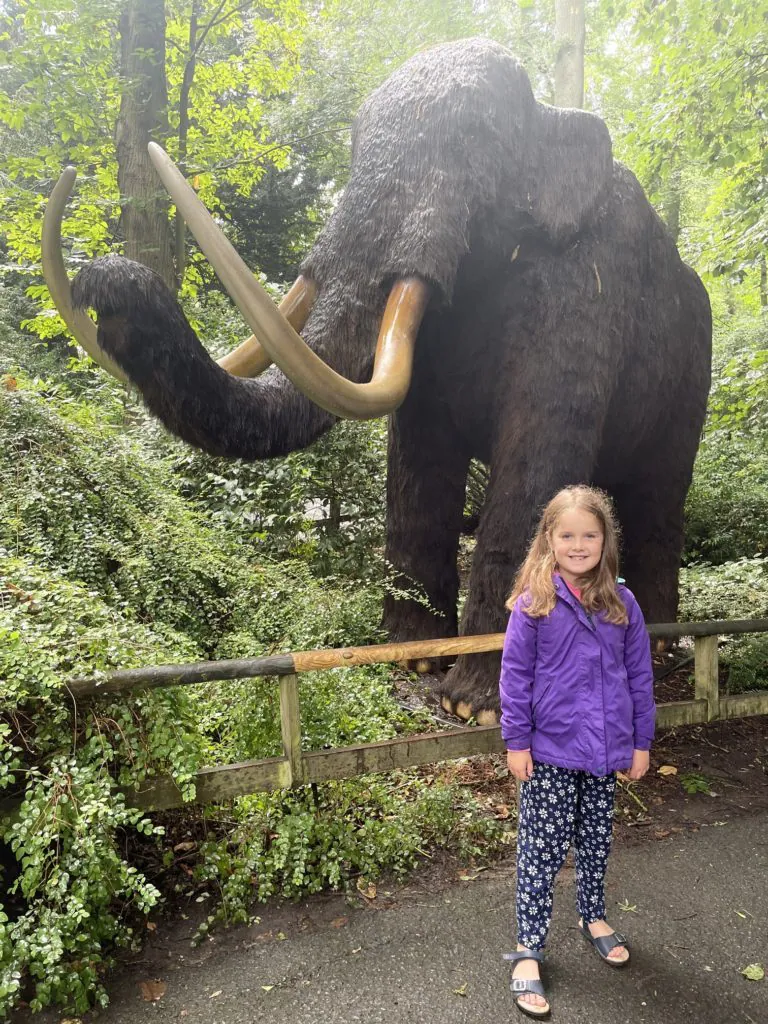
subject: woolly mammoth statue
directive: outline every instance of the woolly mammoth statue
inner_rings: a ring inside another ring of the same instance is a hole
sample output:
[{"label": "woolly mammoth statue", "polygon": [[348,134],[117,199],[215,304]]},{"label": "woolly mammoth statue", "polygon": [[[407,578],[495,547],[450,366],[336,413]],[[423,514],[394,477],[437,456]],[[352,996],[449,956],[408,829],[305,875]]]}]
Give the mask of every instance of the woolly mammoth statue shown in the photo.
[{"label": "woolly mammoth statue", "polygon": [[[683,506],[705,413],[710,371],[711,320],[707,295],[695,273],[683,264],[670,237],[631,172],[612,160],[611,141],[603,121],[583,111],[553,108],[535,100],[526,74],[505,48],[481,39],[442,45],[413,57],[368,98],[355,121],[350,182],[279,311],[268,299],[160,148],[150,147],[161,179],[255,335],[217,364],[207,354],[163,282],[145,267],[112,255],[82,269],[70,290],[60,252],[59,223],[75,174],[66,170],[45,215],[44,262],[49,287],[75,336],[98,362],[135,384],[151,412],[183,440],[219,456],[265,459],[307,446],[340,418],[390,415],[386,555],[405,576],[422,584],[430,604],[389,598],[383,616],[393,639],[433,638],[457,633],[457,556],[468,466],[473,456],[491,467],[460,630],[468,635],[505,629],[504,602],[543,503],[567,482],[594,482],[614,495],[624,532],[624,574],[650,620],[672,620],[676,614],[678,565],[683,542]],[[445,700],[465,715],[496,706],[498,655],[461,657],[445,677]],[[99,328],[80,311],[95,308]]]}]

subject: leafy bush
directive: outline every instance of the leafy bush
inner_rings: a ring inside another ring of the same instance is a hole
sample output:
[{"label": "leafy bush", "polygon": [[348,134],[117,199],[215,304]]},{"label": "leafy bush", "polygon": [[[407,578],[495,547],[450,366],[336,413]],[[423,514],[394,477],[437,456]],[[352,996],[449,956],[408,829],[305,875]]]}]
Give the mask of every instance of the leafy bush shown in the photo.
[{"label": "leafy bush", "polygon": [[686,505],[686,560],[718,563],[768,553],[768,379],[768,322],[763,318],[736,327],[717,340],[708,416]]},{"label": "leafy bush", "polygon": [[13,853],[17,867],[0,890],[0,1013],[5,1014],[19,997],[22,984],[31,985],[32,1009],[57,1001],[83,1012],[94,998],[105,1001],[101,977],[106,948],[131,942],[130,914],[146,911],[158,901],[160,893],[122,854],[116,838],[123,832],[159,833],[148,817],[126,805],[123,788],[129,790],[149,774],[170,771],[189,794],[192,774],[199,768],[202,749],[188,697],[182,690],[157,691],[134,698],[73,703],[61,678],[151,662],[185,659],[193,648],[188,640],[120,617],[94,593],[1,550],[5,586],[0,614],[0,733],[4,742],[0,759],[0,790],[8,794],[0,809],[0,837]]},{"label": "leafy bush", "polygon": [[[695,564],[682,569],[680,581],[680,619],[684,621],[733,619],[768,618],[768,557],[757,557],[718,565]],[[720,651],[720,661],[726,672],[726,692],[736,693],[751,689],[768,687],[768,634],[745,634],[729,638]]]},{"label": "leafy bush", "polygon": [[309,448],[278,459],[258,462],[226,461],[177,447],[175,470],[184,479],[183,495],[204,507],[217,524],[227,527],[233,537],[254,547],[258,557],[301,559],[318,575],[345,574],[367,578],[380,575],[384,528],[385,493],[386,431],[382,422],[342,421]]},{"label": "leafy bush", "polygon": [[450,849],[467,858],[490,856],[502,846],[508,831],[500,821],[483,814],[471,794],[459,788],[430,783],[411,772],[386,779],[366,777],[285,792],[244,797],[236,802],[236,827],[227,846],[215,841],[206,844],[196,878],[220,885],[220,906],[203,930],[218,920],[246,921],[252,895],[263,901],[275,896],[294,898],[329,887],[342,888],[358,877],[372,882],[386,870],[399,877],[408,871],[430,845]]},{"label": "leafy bush", "polygon": [[680,575],[680,608],[679,617],[681,621],[692,621],[712,619],[743,619],[768,617],[768,556],[742,559],[716,566],[703,563],[692,564],[682,569]]}]

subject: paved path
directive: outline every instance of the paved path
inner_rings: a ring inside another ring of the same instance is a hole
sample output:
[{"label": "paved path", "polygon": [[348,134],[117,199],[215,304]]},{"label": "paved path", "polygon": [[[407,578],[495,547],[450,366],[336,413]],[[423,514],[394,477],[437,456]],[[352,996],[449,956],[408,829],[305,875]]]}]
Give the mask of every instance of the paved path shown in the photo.
[{"label": "paved path", "polygon": [[[342,897],[332,896],[267,911],[258,925],[223,932],[194,950],[188,944],[190,924],[183,921],[168,933],[161,924],[149,951],[112,981],[112,1004],[99,1018],[107,1024],[143,1024],[147,1021],[190,1024],[483,1024],[518,1019],[508,988],[508,969],[499,954],[510,946],[509,925],[512,900],[512,868],[508,866],[432,891],[417,883],[389,900],[382,892],[366,907],[349,906]],[[574,929],[573,874],[567,868],[559,884],[547,972],[555,1020],[575,1024],[768,1024],[768,981],[748,982],[740,969],[756,961],[768,967],[768,814],[759,814],[667,839],[614,850],[607,888],[612,921],[630,934],[634,950],[632,967],[619,973],[603,965]],[[165,983],[165,994],[156,1004],[142,1001],[140,982],[154,977]],[[636,910],[621,912],[617,904],[625,901]]]}]

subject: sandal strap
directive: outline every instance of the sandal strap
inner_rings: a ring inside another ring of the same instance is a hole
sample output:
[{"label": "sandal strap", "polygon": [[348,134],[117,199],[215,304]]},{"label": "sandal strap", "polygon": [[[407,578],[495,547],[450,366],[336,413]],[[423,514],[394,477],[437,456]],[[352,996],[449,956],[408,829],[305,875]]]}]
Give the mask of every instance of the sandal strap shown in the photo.
[{"label": "sandal strap", "polygon": [[537,979],[530,979],[512,978],[510,982],[510,988],[516,998],[526,993],[538,995],[546,1000],[546,994],[543,983]]},{"label": "sandal strap", "polygon": [[534,960],[540,964],[544,962],[544,952],[533,950],[521,950],[513,952],[501,954],[503,959],[510,962],[517,962],[528,959]]},{"label": "sandal strap", "polygon": [[601,956],[607,958],[610,952],[618,946],[628,946],[628,940],[624,935],[615,931],[606,936],[594,937],[590,932],[587,924],[582,924],[582,930],[591,943],[596,947]]}]

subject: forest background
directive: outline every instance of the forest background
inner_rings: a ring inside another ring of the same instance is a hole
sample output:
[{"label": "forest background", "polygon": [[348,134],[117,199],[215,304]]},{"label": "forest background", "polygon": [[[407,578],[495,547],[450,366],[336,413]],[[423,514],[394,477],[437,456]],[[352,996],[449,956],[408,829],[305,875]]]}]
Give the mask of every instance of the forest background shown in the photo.
[{"label": "forest background", "polygon": [[[150,181],[144,202],[120,203],[142,180],[125,156],[136,121],[136,76],[155,68],[155,135],[181,164],[254,271],[275,295],[285,290],[346,182],[351,121],[362,98],[416,50],[441,41],[482,34],[507,45],[526,66],[538,99],[553,100],[554,3],[547,0],[325,0],[169,0],[0,0],[0,846],[0,1016],[24,1000],[35,1010],[52,1003],[79,1011],[106,1000],[104,972],[116,947],[139,943],[147,914],[180,891],[211,902],[209,922],[246,920],[252,901],[374,880],[382,870],[405,872],[432,843],[454,847],[464,856],[487,857],[510,841],[513,823],[490,816],[466,791],[421,772],[243,798],[229,805],[148,817],[126,806],[120,791],[150,774],[171,772],[189,796],[199,767],[279,753],[277,688],[246,683],[215,684],[72,707],[61,681],[114,668],[378,642],[380,598],[392,580],[382,556],[386,424],[343,423],[309,450],[261,464],[227,463],[184,447],[149,420],[136,398],[75,351],[51,305],[40,271],[40,226],[46,198],[65,163],[79,167],[78,186],[64,229],[70,271],[104,251],[151,252],[216,357],[248,334],[196,249],[175,229],[157,185]],[[586,0],[586,107],[608,121],[616,155],[634,171],[711,294],[716,336],[710,411],[688,502],[681,619],[768,617],[768,271],[768,3],[756,0]],[[408,712],[388,669],[319,673],[301,689],[305,748],[363,742],[439,726],[426,708]],[[732,690],[766,685],[766,645],[741,639],[722,652]],[[483,469],[477,466],[466,500],[470,520],[482,499]],[[143,17],[156,27],[148,38],[137,31]]]}]

